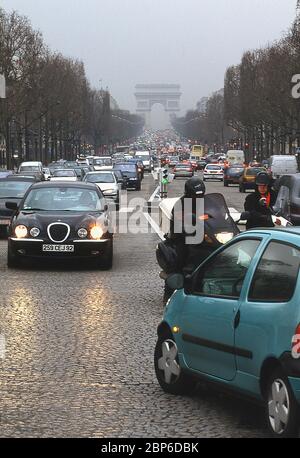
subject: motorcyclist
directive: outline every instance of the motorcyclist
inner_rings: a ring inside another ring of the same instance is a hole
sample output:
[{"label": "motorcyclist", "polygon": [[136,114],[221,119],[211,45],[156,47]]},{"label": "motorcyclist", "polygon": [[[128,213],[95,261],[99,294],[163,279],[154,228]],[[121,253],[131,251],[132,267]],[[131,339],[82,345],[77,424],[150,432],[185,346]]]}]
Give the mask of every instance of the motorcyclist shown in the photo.
[{"label": "motorcyclist", "polygon": [[[245,201],[244,207],[249,216],[248,216],[247,220],[246,229],[249,229],[257,227],[275,227],[272,218],[272,208],[275,203],[277,198],[277,194],[271,187],[271,178],[267,172],[262,172],[257,175],[255,185],[256,183],[255,192],[248,195]],[[280,219],[276,218],[276,224],[280,226]],[[264,205],[261,203],[264,202]]]},{"label": "motorcyclist", "polygon": [[[184,223],[187,213],[192,213],[193,225],[195,224],[196,219],[200,220],[204,212],[200,210],[200,214],[198,216],[199,209],[204,210],[204,200],[203,205],[199,205],[198,199],[204,199],[206,189],[203,180],[197,177],[194,177],[186,181],[185,188],[185,192],[174,207],[172,213],[170,224],[170,232],[166,235],[167,241],[165,242],[172,245],[176,254],[173,256],[175,265],[172,273],[178,272],[186,274],[193,272],[196,267],[216,249],[210,242],[206,241],[204,232],[199,243],[193,244],[187,243],[187,233],[185,232]],[[168,300],[173,292],[165,285],[164,301]],[[162,272],[161,278],[166,280],[169,272]],[[188,235],[193,237],[193,233]],[[181,230],[175,230],[179,228],[180,226]]]},{"label": "motorcyclist", "polygon": [[[204,213],[204,202],[199,206],[199,199],[204,199],[206,190],[204,182],[198,177],[194,177],[186,181],[185,188],[185,192],[178,203],[173,207],[170,225],[170,231],[167,238],[176,244],[178,259],[178,271],[192,272],[197,265],[204,259],[214,251],[209,243],[206,242],[205,237],[195,244],[187,243],[187,234],[184,225],[184,220],[191,211],[192,222],[194,226]],[[193,233],[188,235],[193,237]],[[181,231],[177,231],[179,227]]]}]

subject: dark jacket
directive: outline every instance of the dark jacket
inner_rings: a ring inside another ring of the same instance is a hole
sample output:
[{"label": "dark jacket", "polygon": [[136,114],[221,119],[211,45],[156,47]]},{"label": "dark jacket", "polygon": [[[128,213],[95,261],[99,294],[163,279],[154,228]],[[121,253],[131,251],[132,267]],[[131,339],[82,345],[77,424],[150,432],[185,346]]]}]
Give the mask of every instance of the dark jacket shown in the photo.
[{"label": "dark jacket", "polygon": [[[192,273],[195,269],[198,266],[211,254],[218,248],[206,242],[205,240],[198,244],[186,244],[186,237],[187,235],[184,231],[183,225],[184,217],[184,203],[185,195],[180,198],[181,206],[174,207],[172,211],[172,215],[170,227],[170,232],[168,235],[169,240],[176,246],[176,250],[178,257],[178,270],[187,273]],[[174,232],[174,221],[175,219],[182,222],[182,230],[179,234]],[[196,217],[196,199],[193,199],[192,212]]]},{"label": "dark jacket", "polygon": [[[272,214],[269,208],[265,208],[261,206],[259,202],[262,196],[257,189],[255,192],[248,195],[245,201],[244,207],[246,212],[250,212],[251,215],[246,224],[246,229],[249,229],[257,227],[274,227],[272,219]],[[270,203],[271,208],[275,204],[277,197],[277,193],[271,189],[270,192],[271,196]]]}]

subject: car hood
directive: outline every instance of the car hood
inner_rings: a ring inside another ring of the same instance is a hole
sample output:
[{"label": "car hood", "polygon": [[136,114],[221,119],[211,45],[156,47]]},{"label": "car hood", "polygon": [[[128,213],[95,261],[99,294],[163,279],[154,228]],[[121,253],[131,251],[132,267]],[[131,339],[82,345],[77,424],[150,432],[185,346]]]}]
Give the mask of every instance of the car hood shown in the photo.
[{"label": "car hood", "polygon": [[118,187],[116,183],[95,183],[100,189],[101,191],[112,190],[110,189],[117,190],[118,190]]}]

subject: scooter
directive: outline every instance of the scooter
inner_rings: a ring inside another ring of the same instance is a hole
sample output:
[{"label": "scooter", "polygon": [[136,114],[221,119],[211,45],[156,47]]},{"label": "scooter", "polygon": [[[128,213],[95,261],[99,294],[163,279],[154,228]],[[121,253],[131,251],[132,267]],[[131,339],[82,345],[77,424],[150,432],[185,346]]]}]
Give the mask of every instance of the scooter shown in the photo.
[{"label": "scooter", "polygon": [[[240,232],[239,228],[232,218],[223,195],[214,193],[212,194],[206,194],[204,198],[204,213],[201,215],[192,215],[195,224],[195,219],[204,223],[204,234],[203,243],[191,246],[187,245],[183,246],[185,251],[192,250],[194,253],[192,265],[186,266],[183,269],[180,262],[177,243],[168,235],[166,235],[166,240],[162,242],[157,246],[156,255],[159,266],[163,269],[160,274],[160,278],[166,281],[169,275],[181,271],[184,275],[188,275],[210,255],[216,250],[228,242]],[[173,292],[169,290],[165,283],[165,291],[164,300],[167,301]]]}]

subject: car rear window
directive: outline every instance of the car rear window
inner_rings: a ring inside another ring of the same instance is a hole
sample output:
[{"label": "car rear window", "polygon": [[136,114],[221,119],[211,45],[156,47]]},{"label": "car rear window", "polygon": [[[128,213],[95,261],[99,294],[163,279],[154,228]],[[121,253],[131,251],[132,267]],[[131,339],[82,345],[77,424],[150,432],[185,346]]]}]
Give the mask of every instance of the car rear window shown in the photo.
[{"label": "car rear window", "polygon": [[207,170],[219,171],[223,169],[221,168],[223,167],[217,166],[209,165],[211,166],[207,166]]},{"label": "car rear window", "polygon": [[259,173],[261,172],[265,172],[265,169],[263,168],[250,168],[246,170],[246,175],[249,176],[255,176]]}]

